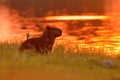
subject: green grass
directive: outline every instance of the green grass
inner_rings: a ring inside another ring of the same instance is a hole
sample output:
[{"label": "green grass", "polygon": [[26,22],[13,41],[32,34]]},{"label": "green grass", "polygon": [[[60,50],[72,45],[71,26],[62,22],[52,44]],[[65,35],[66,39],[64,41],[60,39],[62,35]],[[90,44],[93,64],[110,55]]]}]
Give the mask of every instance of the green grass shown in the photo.
[{"label": "green grass", "polygon": [[[41,55],[33,51],[29,51],[22,53],[21,54],[18,50],[19,44],[15,43],[16,44],[11,44],[3,43],[5,44],[0,44],[0,80],[120,80],[120,58],[118,57],[113,58],[113,57],[100,54],[89,54],[84,51],[75,51],[71,49],[66,49],[64,45],[58,45],[54,47],[53,53],[51,53],[48,55]],[[106,60],[111,60],[114,64],[114,66],[107,67],[103,65],[103,61]]]}]

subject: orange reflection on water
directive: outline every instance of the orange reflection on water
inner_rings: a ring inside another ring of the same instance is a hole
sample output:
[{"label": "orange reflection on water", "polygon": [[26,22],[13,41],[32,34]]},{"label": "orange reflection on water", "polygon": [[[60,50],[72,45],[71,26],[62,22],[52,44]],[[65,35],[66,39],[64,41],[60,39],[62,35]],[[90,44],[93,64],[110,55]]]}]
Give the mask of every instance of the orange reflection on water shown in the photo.
[{"label": "orange reflection on water", "polygon": [[98,19],[102,20],[107,19],[109,18],[106,16],[100,15],[102,16],[96,15],[70,15],[72,16],[69,15],[67,16],[51,16],[45,17],[45,20],[51,20],[49,21],[56,20],[100,20]]},{"label": "orange reflection on water", "polygon": [[66,42],[68,47],[70,47],[72,46],[74,50],[77,49],[78,49],[81,51],[83,51],[91,53],[98,53],[110,55],[119,55],[120,49],[119,44],[120,46],[120,39],[119,32],[117,32],[117,33],[112,30],[112,28],[111,26],[109,30],[108,27],[107,27],[103,25],[98,25],[99,23],[95,26],[90,22],[88,22],[93,20],[96,22],[92,22],[96,24],[98,19],[99,20],[103,21],[109,19],[109,17],[108,16],[90,15],[84,16],[86,15],[70,16],[50,16],[44,17],[44,20],[47,22],[42,23],[41,18],[26,18],[26,19],[21,17],[16,13],[15,13],[11,16],[8,8],[4,7],[1,7],[0,16],[0,42],[9,41],[13,42],[18,41],[22,41],[26,39],[26,33],[30,32],[31,37],[35,37],[40,35],[43,30],[40,28],[45,28],[46,24],[47,25],[55,26],[62,29],[63,30],[63,34],[61,37],[57,38],[56,44],[59,43]]},{"label": "orange reflection on water", "polygon": [[0,7],[0,11],[1,9],[0,14],[0,41],[6,41],[4,40],[9,39],[11,32],[11,28],[9,27],[11,24],[9,20],[9,14],[6,9],[5,9],[2,7]]}]

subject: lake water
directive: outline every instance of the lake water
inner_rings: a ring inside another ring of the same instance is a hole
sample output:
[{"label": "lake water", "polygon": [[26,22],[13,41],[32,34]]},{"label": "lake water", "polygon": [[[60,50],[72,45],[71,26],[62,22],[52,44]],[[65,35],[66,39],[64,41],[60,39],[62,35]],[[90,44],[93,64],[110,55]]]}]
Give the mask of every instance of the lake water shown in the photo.
[{"label": "lake water", "polygon": [[[1,6],[0,9],[0,42],[6,42],[4,41],[13,42],[20,42],[25,40],[26,38],[26,34],[29,32],[31,36],[29,37],[36,37],[40,35],[43,31],[46,25],[54,26],[59,28],[63,30],[63,34],[61,37],[57,38],[56,43],[61,43],[65,42],[69,47],[72,46],[73,46],[74,49],[76,45],[81,49],[87,51],[92,51],[96,50],[101,53],[106,53],[110,55],[118,55],[120,51],[120,43],[119,28],[115,29],[116,28],[112,26],[108,26],[109,24],[109,19],[91,20],[54,20],[46,20],[46,18],[44,17],[24,17],[20,15],[18,11],[14,10],[11,9],[6,6]],[[103,16],[105,16],[104,14]]]}]

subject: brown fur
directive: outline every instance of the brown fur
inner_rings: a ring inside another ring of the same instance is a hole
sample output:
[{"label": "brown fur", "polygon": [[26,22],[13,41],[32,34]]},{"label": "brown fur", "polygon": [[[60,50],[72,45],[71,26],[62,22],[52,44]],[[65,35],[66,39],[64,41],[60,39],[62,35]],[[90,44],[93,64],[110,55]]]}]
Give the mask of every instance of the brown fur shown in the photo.
[{"label": "brown fur", "polygon": [[52,50],[53,45],[55,41],[56,37],[58,37],[62,35],[62,30],[61,30],[57,28],[47,26],[42,35],[42,36],[36,38],[32,38],[24,41],[21,45],[19,49],[21,52],[25,50],[32,49],[34,49],[38,52],[42,53],[43,51],[47,52]]}]

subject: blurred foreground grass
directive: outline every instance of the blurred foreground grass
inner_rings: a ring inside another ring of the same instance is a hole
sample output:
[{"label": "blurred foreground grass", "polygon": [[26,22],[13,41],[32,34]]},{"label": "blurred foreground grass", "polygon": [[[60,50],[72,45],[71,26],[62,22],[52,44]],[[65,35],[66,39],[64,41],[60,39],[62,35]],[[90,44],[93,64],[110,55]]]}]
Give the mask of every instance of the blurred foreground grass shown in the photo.
[{"label": "blurred foreground grass", "polygon": [[[54,47],[53,53],[51,53],[48,55],[41,55],[33,51],[29,51],[22,53],[21,54],[18,50],[19,44],[15,43],[11,44],[3,43],[5,44],[0,44],[0,80],[120,80],[120,58],[119,56],[114,58],[110,56],[106,56],[101,54],[91,54],[85,53],[85,51],[82,52],[76,51],[69,49],[68,48],[66,52],[65,45],[58,45]],[[108,63],[105,63],[105,59],[107,61],[108,59]],[[110,63],[109,61],[110,59]],[[112,66],[111,64],[112,62]]]}]

